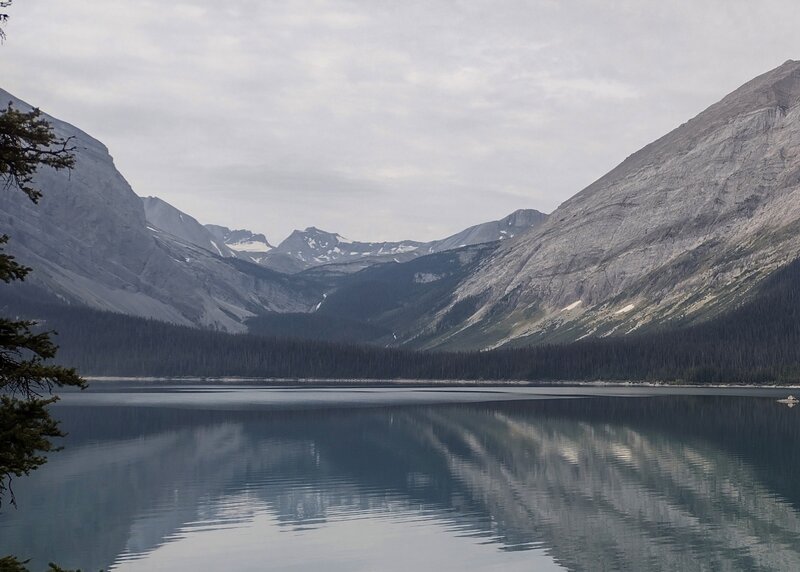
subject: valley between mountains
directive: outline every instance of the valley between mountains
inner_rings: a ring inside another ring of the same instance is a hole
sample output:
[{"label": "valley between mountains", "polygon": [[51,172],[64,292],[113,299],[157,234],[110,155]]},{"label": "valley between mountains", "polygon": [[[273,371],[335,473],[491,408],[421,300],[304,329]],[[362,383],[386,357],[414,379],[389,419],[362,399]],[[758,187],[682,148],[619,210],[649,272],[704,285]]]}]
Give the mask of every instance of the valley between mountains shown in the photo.
[{"label": "valley between mountains", "polygon": [[[640,150],[548,215],[528,208],[435,241],[359,242],[311,226],[280,240],[265,229],[232,229],[197,219],[156,197],[139,197],[117,170],[106,146],[78,128],[51,117],[58,136],[73,137],[77,147],[75,168],[69,173],[41,170],[36,183],[45,193],[40,205],[33,205],[18,193],[4,193],[0,213],[11,239],[8,251],[34,270],[24,287],[6,288],[4,305],[25,307],[30,315],[38,304],[109,312],[206,330],[417,349],[478,350],[627,337],[694,327],[722,318],[759,298],[766,283],[800,257],[800,62],[790,61],[752,80],[663,137]],[[5,91],[0,95],[23,110],[29,106]]]}]

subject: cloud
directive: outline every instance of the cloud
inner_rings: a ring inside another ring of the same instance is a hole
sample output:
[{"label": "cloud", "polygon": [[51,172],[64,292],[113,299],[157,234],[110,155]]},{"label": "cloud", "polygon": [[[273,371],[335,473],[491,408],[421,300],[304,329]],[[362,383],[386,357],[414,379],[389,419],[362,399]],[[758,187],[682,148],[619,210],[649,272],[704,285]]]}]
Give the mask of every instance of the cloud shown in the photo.
[{"label": "cloud", "polygon": [[120,169],[140,195],[159,195],[203,221],[259,230],[277,242],[295,227],[320,226],[362,239],[435,238],[522,207],[550,210],[641,147],[691,117],[748,79],[800,54],[795,28],[800,6],[790,1],[707,0],[693,5],[645,0],[602,1],[598,0],[407,0],[401,3],[366,0],[185,0],[174,2],[106,0],[39,0],[13,4],[7,42],[0,50],[0,75],[5,89],[92,134],[108,145]]}]

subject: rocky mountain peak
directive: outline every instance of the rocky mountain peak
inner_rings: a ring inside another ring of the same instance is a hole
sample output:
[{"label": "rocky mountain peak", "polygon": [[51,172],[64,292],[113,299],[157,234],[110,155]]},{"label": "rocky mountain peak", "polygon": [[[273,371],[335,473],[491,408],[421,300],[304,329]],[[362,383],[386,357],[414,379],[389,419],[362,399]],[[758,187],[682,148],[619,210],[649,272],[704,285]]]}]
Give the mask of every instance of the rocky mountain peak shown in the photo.
[{"label": "rocky mountain peak", "polygon": [[[785,114],[787,110],[796,106],[800,101],[800,61],[789,60],[782,65],[751,80],[729,94],[696,116],[664,136],[634,153],[613,170],[570,199],[565,204],[581,200],[605,185],[610,180],[626,177],[635,177],[645,166],[661,164],[671,156],[678,154],[688,156],[700,142],[725,126],[729,126],[737,119],[752,113],[772,111],[772,116]],[[772,121],[769,117],[762,115],[767,123]],[[763,127],[754,126],[755,130]]]},{"label": "rocky mountain peak", "polygon": [[429,243],[423,246],[422,250],[427,253],[434,253],[473,245],[506,240],[527,232],[543,223],[549,216],[534,209],[520,209],[501,219],[475,225],[447,238]]},{"label": "rocky mountain peak", "polygon": [[800,62],[791,61],[750,81],[676,129],[630,156],[613,170],[560,206],[542,225],[513,242],[504,243],[481,268],[462,285],[454,301],[474,300],[475,310],[459,327],[477,339],[476,329],[503,333],[496,343],[534,337],[573,339],[582,335],[624,333],[667,320],[692,320],[732,304],[770,272],[800,255]]},{"label": "rocky mountain peak", "polygon": [[234,251],[241,253],[266,253],[274,248],[269,242],[264,234],[256,233],[252,231],[244,229],[231,229],[220,225],[206,224],[205,227],[219,240]]},{"label": "rocky mountain peak", "polygon": [[792,107],[800,101],[800,61],[788,60],[779,67],[758,77],[747,83],[720,102],[725,104],[729,100],[740,100],[743,104],[747,104],[749,98],[751,105],[777,105],[783,107]]},{"label": "rocky mountain peak", "polygon": [[507,226],[522,228],[535,226],[543,222],[548,218],[546,214],[534,209],[518,209],[503,219],[501,220]]}]

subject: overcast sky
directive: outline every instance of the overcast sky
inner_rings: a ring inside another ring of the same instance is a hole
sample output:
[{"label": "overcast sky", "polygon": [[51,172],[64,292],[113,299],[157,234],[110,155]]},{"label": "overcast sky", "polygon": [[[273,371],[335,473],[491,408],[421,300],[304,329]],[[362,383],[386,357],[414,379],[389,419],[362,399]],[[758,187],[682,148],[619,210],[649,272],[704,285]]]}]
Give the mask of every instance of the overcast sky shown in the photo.
[{"label": "overcast sky", "polygon": [[15,0],[9,11],[8,38],[0,50],[0,85],[15,95],[86,131],[108,145],[118,167],[140,196],[157,195],[202,221],[263,232],[277,243],[293,229],[315,226],[361,240],[439,238],[473,224],[501,217],[518,208],[536,208],[547,213],[642,146],[690,118],[751,78],[800,55],[800,3],[796,0],[613,0],[389,0],[194,0],[165,2],[144,0]]}]

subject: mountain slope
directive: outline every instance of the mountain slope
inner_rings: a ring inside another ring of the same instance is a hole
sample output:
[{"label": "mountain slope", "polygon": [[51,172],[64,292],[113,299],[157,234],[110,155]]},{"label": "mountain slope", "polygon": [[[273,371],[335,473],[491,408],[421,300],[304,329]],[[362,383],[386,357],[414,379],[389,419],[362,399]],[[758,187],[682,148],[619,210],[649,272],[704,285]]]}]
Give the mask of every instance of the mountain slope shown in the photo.
[{"label": "mountain slope", "polygon": [[[372,339],[364,336],[364,341],[385,345],[424,346],[431,335],[425,331],[435,313],[449,306],[455,287],[472,273],[480,263],[496,249],[497,243],[488,243],[419,257],[404,263],[391,263],[372,266],[357,273],[339,278],[315,311],[318,319],[327,318],[352,328],[352,322],[361,322]],[[448,321],[456,321],[465,308],[461,305],[454,308],[440,324],[440,328],[448,328]]]},{"label": "mountain slope", "polygon": [[[319,308],[326,294],[333,294],[343,284],[352,289],[351,282],[336,280],[377,263],[411,260],[419,256],[422,243],[411,241],[367,243],[348,241],[339,235],[312,228],[295,232],[274,250],[263,235],[201,223],[157,197],[139,198],[116,169],[105,145],[65,122],[49,118],[60,137],[75,137],[77,148],[75,169],[67,174],[43,170],[36,179],[45,193],[40,206],[29,203],[21,193],[9,192],[0,209],[12,240],[8,251],[35,269],[30,282],[67,303],[187,325],[237,332],[244,331],[249,320],[264,314],[284,313],[296,316],[303,329],[313,329],[323,322],[332,328],[349,322],[347,316],[301,318]],[[370,342],[390,334],[396,320],[371,316],[377,323],[350,321],[351,338]],[[524,215],[516,215],[492,231],[472,229],[460,241],[492,239],[497,234],[511,232],[526,224]],[[396,293],[416,319],[427,319],[430,314],[424,303],[411,302],[409,292],[420,290],[412,279],[408,293],[381,282],[378,286]],[[446,305],[456,280],[437,283],[436,308]],[[277,273],[270,268],[295,273],[306,268],[322,268],[336,264],[337,271],[293,276]],[[22,109],[29,107],[6,92],[5,96]],[[281,320],[282,328],[296,329],[289,317]],[[448,284],[446,295],[441,284]]]},{"label": "mountain slope", "polygon": [[[206,228],[159,204],[158,223],[171,229],[149,228],[142,204],[118,172],[104,146],[70,125],[54,121],[60,136],[76,136],[80,150],[72,175],[43,171],[38,180],[46,194],[40,207],[29,204],[20,193],[9,193],[0,210],[12,239],[10,251],[36,270],[31,279],[68,302],[186,324],[241,331],[246,321],[272,313],[317,313],[298,328],[314,329],[347,323],[354,339],[427,348],[482,348],[628,334],[701,322],[740,306],[762,281],[800,256],[800,62],[790,61],[741,87],[691,120],[636,153],[546,217],[534,211],[521,211],[502,221],[479,225],[438,243],[357,243],[312,227],[295,233],[264,255],[261,267],[214,250],[206,235],[227,231]],[[421,256],[428,251],[499,236],[509,239]],[[297,331],[296,325],[282,320],[270,331]],[[252,234],[240,240],[260,243]]]},{"label": "mountain slope", "polygon": [[[287,282],[286,278],[253,265],[222,258],[175,235],[149,230],[142,202],[117,170],[105,146],[72,125],[47,117],[60,137],[73,137],[77,148],[75,167],[69,174],[42,168],[34,181],[44,194],[38,206],[33,204],[21,193],[9,188],[0,204],[0,219],[11,238],[8,251],[34,270],[27,281],[57,295],[63,301],[137,316],[150,317],[181,324],[203,326],[231,331],[243,331],[245,319],[264,311],[309,311],[322,295],[308,282]],[[28,105],[1,90],[0,97],[21,109],[29,109]]]},{"label": "mountain slope", "polygon": [[237,253],[238,257],[258,264],[262,263],[264,256],[274,248],[268,241],[264,234],[258,234],[248,230],[233,230],[223,226],[207,224],[205,226],[217,240],[222,242],[231,250]]},{"label": "mountain slope", "polygon": [[177,209],[168,203],[156,197],[143,197],[142,201],[147,222],[157,229],[173,235],[181,240],[210,251],[224,257],[235,257],[236,253],[204,226],[191,216]]},{"label": "mountain slope", "polygon": [[458,287],[453,304],[472,299],[477,310],[436,340],[439,346],[499,345],[513,341],[573,340],[585,335],[621,334],[657,324],[699,319],[734,306],[758,281],[799,256],[800,250],[800,62],[790,61],[746,84],[677,129],[629,157],[615,169],[560,206],[540,228],[503,244],[478,270]]},{"label": "mountain slope", "polygon": [[447,238],[426,244],[420,249],[424,252],[433,253],[474,245],[510,239],[539,226],[544,223],[548,215],[533,209],[520,209],[499,220],[475,225]]},{"label": "mountain slope", "polygon": [[[275,339],[275,335],[353,342],[366,342],[365,334],[375,335],[354,321],[335,321],[320,313],[302,315],[307,323],[281,321],[292,314],[275,315],[254,332],[269,336],[243,336],[179,326],[151,320],[53,303],[48,297],[24,284],[0,288],[0,306],[4,314],[35,320],[58,332],[59,358],[83,372],[96,375],[197,376],[265,376],[313,378],[531,380],[678,380],[695,383],[798,383],[800,371],[800,261],[796,261],[761,282],[750,299],[734,311],[699,324],[665,332],[584,340],[576,343],[476,352],[413,352],[400,348],[382,348]],[[404,265],[382,265],[369,270],[401,270]],[[371,309],[381,307],[370,300]],[[387,275],[388,280],[403,277]]]}]

